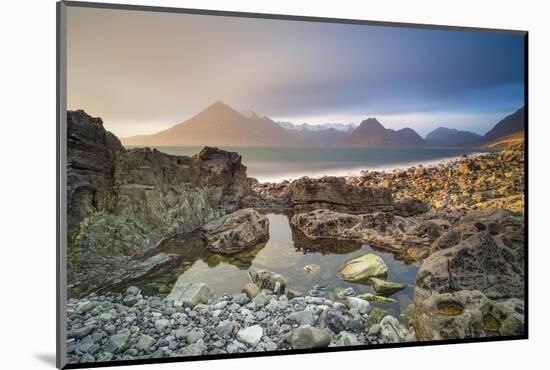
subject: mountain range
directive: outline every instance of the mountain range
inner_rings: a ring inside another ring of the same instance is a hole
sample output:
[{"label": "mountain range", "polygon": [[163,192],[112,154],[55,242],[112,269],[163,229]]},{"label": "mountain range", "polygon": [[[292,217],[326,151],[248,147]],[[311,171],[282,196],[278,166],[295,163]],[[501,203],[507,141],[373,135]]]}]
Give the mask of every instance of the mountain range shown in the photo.
[{"label": "mountain range", "polygon": [[214,146],[337,146],[364,147],[416,147],[439,146],[444,147],[493,145],[504,137],[513,137],[515,142],[520,136],[520,132],[525,128],[524,107],[504,118],[483,136],[471,132],[441,127],[431,132],[424,139],[410,127],[396,130],[386,128],[375,118],[369,118],[363,121],[357,126],[353,124],[338,124],[330,123],[318,126],[306,124],[297,125],[287,122],[276,122],[267,117],[261,117],[253,112],[240,112],[218,100],[191,118],[162,131],[148,135],[140,135],[122,138],[123,145],[140,145],[159,146],[164,145],[201,146],[205,145]]}]

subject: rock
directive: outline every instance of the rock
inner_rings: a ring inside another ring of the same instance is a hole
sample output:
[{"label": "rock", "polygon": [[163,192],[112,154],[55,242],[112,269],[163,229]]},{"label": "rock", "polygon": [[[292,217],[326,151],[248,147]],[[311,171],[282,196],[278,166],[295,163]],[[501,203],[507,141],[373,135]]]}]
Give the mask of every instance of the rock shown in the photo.
[{"label": "rock", "polygon": [[207,347],[201,339],[199,342],[193,343],[181,348],[178,352],[178,356],[184,357],[193,356],[201,356],[205,354],[207,350]]},{"label": "rock", "polygon": [[240,293],[242,294],[238,294],[233,297],[233,302],[239,305],[243,305],[249,302],[250,300],[250,298],[244,293]]},{"label": "rock", "polygon": [[92,324],[88,326],[84,326],[79,328],[74,328],[70,330],[69,331],[67,335],[69,339],[70,338],[81,339],[85,337],[91,333],[95,328]]},{"label": "rock", "polygon": [[252,299],[253,298],[260,292],[260,289],[256,284],[252,283],[248,283],[243,287],[242,292],[244,293],[250,298]]},{"label": "rock", "polygon": [[356,294],[355,290],[351,287],[344,288],[338,287],[335,290],[335,295],[342,299],[346,297],[353,296],[357,295]]},{"label": "rock", "polygon": [[253,298],[253,301],[256,307],[260,307],[260,308],[266,305],[269,301],[267,296],[265,292],[260,292],[260,293],[256,295],[257,296]]},{"label": "rock", "polygon": [[155,330],[156,328],[157,332],[162,333],[168,328],[170,324],[168,320],[166,319],[158,319],[160,320],[156,320],[154,326],[155,324]]},{"label": "rock", "polygon": [[255,325],[242,329],[238,332],[236,337],[239,341],[248,345],[252,347],[256,346],[260,341],[263,335],[263,328],[258,325]]},{"label": "rock", "polygon": [[339,277],[343,280],[353,282],[362,282],[366,281],[370,278],[375,277],[387,276],[388,272],[388,268],[382,258],[372,253],[368,253],[364,255],[353,259],[345,263],[345,264],[338,272]]},{"label": "rock", "polygon": [[342,315],[334,311],[330,310],[327,313],[326,321],[326,325],[332,332],[337,334],[347,329],[348,327],[348,319]]},{"label": "rock", "polygon": [[376,187],[358,187],[348,184],[343,177],[327,177],[319,179],[314,179],[303,177],[292,182],[290,186],[290,199],[295,209],[303,210],[325,208],[342,211],[358,213],[360,212],[364,213],[382,210],[393,210],[393,199],[390,191]]},{"label": "rock", "polygon": [[429,209],[428,205],[424,202],[418,199],[414,198],[407,197],[399,200],[400,201],[395,202],[395,214],[399,216],[405,217],[409,217],[414,216],[418,214],[427,212]]},{"label": "rock", "polygon": [[137,296],[140,292],[139,288],[135,286],[129,286],[126,291],[126,294],[130,296]]},{"label": "rock", "polygon": [[[252,281],[261,289],[268,289],[273,291],[279,294],[284,294],[286,291],[286,286],[288,282],[287,278],[277,273],[265,270],[254,270],[249,270],[249,275]],[[278,290],[276,291],[277,286]]]},{"label": "rock", "polygon": [[303,267],[303,270],[309,273],[311,273],[313,274],[319,271],[320,267],[319,265],[315,264],[308,264]]},{"label": "rock", "polygon": [[123,302],[125,306],[131,307],[135,305],[138,301],[139,299],[134,295],[128,295],[124,297]]},{"label": "rock", "polygon": [[203,238],[205,239],[207,248],[215,253],[224,254],[231,254],[243,251],[251,248],[265,241],[269,238],[269,221],[267,216],[261,214],[253,209],[249,208],[247,209],[242,209],[224,216],[205,225],[201,229]]},{"label": "rock", "polygon": [[377,336],[380,334],[381,330],[381,328],[379,324],[374,324],[369,328],[368,332],[368,336]]},{"label": "rock", "polygon": [[235,327],[234,323],[228,320],[224,320],[215,329],[217,334],[223,338],[227,339],[227,338],[231,337]]},{"label": "rock", "polygon": [[407,329],[402,325],[399,322],[395,317],[389,315],[384,317],[380,323],[380,333],[387,343],[401,343],[405,341],[407,336],[409,333]]},{"label": "rock", "polygon": [[156,339],[148,335],[142,334],[144,335],[141,335],[139,340],[136,346],[138,350],[142,351],[146,351],[152,346],[156,343]]},{"label": "rock", "polygon": [[377,294],[388,296],[397,292],[407,287],[407,285],[377,278],[371,278],[370,281],[372,283],[374,291]]},{"label": "rock", "polygon": [[154,246],[167,235],[193,230],[216,218],[240,208],[244,199],[253,194],[240,155],[213,148],[206,148],[194,157],[169,155],[151,148],[135,148],[126,150],[112,133],[106,131],[100,118],[91,117],[83,111],[67,111],[67,165],[68,283],[70,296],[81,296],[113,284],[126,285],[133,280],[127,271],[139,263],[144,250]]},{"label": "rock", "polygon": [[352,346],[359,345],[360,343],[355,334],[347,332],[341,332],[340,335],[339,339],[336,341],[335,346],[339,347],[348,346]]},{"label": "rock", "polygon": [[115,354],[123,352],[129,348],[130,344],[129,337],[124,334],[115,334],[110,336],[103,348],[104,351]]},{"label": "rock", "polygon": [[290,322],[293,323],[300,325],[313,325],[315,322],[315,318],[314,313],[308,310],[304,310],[302,311],[297,311],[292,313],[288,315],[286,319]]},{"label": "rock", "polygon": [[355,297],[347,297],[346,300],[346,304],[349,308],[353,308],[357,309],[359,313],[368,313],[370,308],[370,306],[369,302],[359,298]]},{"label": "rock", "polygon": [[288,341],[292,349],[326,348],[330,343],[330,338],[329,334],[325,331],[314,327],[306,326],[302,326],[293,330]]},{"label": "rock", "polygon": [[370,302],[387,303],[385,304],[394,303],[398,303],[395,299],[377,295],[375,295],[371,293],[364,293],[359,295],[356,297]]},{"label": "rock", "polygon": [[192,308],[201,303],[205,304],[208,303],[208,298],[212,296],[212,292],[210,290],[205,284],[201,283],[186,283],[188,282],[180,283],[178,279],[172,290],[166,298],[168,300],[172,300],[180,302],[186,307]]}]

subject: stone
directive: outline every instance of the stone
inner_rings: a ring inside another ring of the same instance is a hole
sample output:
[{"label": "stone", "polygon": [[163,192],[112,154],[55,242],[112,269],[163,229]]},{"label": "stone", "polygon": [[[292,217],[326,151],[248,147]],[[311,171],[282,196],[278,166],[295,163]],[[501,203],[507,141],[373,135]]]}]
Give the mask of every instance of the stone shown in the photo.
[{"label": "stone", "polygon": [[302,349],[319,348],[323,348],[327,347],[330,343],[330,337],[328,333],[324,330],[313,327],[307,326],[302,326],[293,330],[288,340],[289,343],[292,349]]},{"label": "stone", "polygon": [[124,297],[123,301],[124,305],[129,306],[127,307],[132,307],[140,300],[134,295],[128,295]]},{"label": "stone", "polygon": [[359,313],[368,313],[370,308],[370,306],[369,302],[359,298],[355,297],[347,297],[346,300],[346,305],[351,309],[355,308],[356,309],[357,309]]},{"label": "stone", "polygon": [[217,326],[215,330],[217,334],[223,338],[227,339],[227,338],[231,337],[235,327],[234,323],[228,320],[224,320]]},{"label": "stone", "polygon": [[355,290],[351,287],[344,288],[338,287],[335,290],[335,295],[342,299],[346,297],[353,296],[357,295],[356,294]]},{"label": "stone", "polygon": [[371,293],[364,293],[359,295],[356,297],[371,302],[383,303],[387,304],[394,303],[398,303],[395,299],[377,295],[375,295]]},{"label": "stone", "polygon": [[269,237],[269,221],[267,216],[261,214],[253,209],[249,208],[239,210],[230,214],[226,215],[203,226],[201,230],[203,239],[205,240],[207,248],[215,253],[224,254],[232,254],[246,250],[266,241]]},{"label": "stone", "polygon": [[378,277],[387,276],[388,272],[387,266],[381,257],[372,253],[368,253],[353,259],[345,263],[345,264],[338,272],[339,277],[343,280],[353,282],[364,282],[373,277]]},{"label": "stone", "polygon": [[331,310],[330,309],[327,313],[326,321],[326,325],[332,332],[337,334],[348,329],[348,319],[341,314]]},{"label": "stone", "polygon": [[314,274],[318,272],[320,268],[321,267],[317,264],[308,264],[303,267],[303,270],[309,273]]},{"label": "stone", "polygon": [[198,303],[207,304],[209,299],[212,295],[211,291],[205,284],[201,283],[194,283],[180,282],[179,278],[172,290],[166,298],[168,300],[178,301],[182,303],[184,307],[194,308]]},{"label": "stone", "polygon": [[203,329],[197,328],[194,329],[186,333],[186,341],[189,343],[194,343],[198,341],[200,339],[204,338],[205,334]]},{"label": "stone", "polygon": [[141,335],[139,340],[136,346],[138,350],[142,351],[146,351],[152,346],[156,343],[156,339],[148,335],[142,334],[144,335]]},{"label": "stone", "polygon": [[275,291],[276,286],[279,286],[279,293],[283,295],[286,291],[286,286],[288,283],[288,279],[280,274],[271,271],[265,270],[258,270],[250,269],[248,273],[252,281],[261,289],[267,289]]},{"label": "stone", "polygon": [[160,320],[156,320],[154,325],[157,332],[162,333],[168,328],[170,324],[168,320],[166,319],[158,319]]},{"label": "stone", "polygon": [[352,333],[346,332],[341,332],[340,335],[339,339],[335,342],[335,346],[339,347],[359,345],[360,343],[356,335]]},{"label": "stone", "polygon": [[103,347],[104,351],[115,354],[123,352],[129,348],[130,344],[129,337],[124,334],[115,334],[109,337],[109,338]]},{"label": "stone", "polygon": [[384,338],[387,343],[401,343],[405,341],[409,333],[407,329],[394,317],[390,315],[388,315],[381,320],[380,324],[380,335]]},{"label": "stone", "polygon": [[252,299],[253,298],[260,292],[260,289],[256,284],[252,283],[248,283],[243,287],[242,292],[244,293],[250,298]]},{"label": "stone", "polygon": [[238,294],[233,297],[233,302],[239,305],[243,305],[249,302],[250,300],[248,296],[244,293],[240,293],[242,294]]},{"label": "stone", "polygon": [[242,329],[237,333],[236,337],[239,341],[248,345],[252,347],[256,346],[260,341],[263,335],[263,328],[259,325],[255,325]]},{"label": "stone", "polygon": [[297,311],[292,313],[288,315],[286,319],[291,323],[294,323],[300,325],[313,325],[315,322],[315,318],[314,313],[308,310],[304,310],[302,311]]},{"label": "stone", "polygon": [[380,334],[381,330],[381,328],[379,324],[374,324],[369,328],[368,332],[368,336],[377,336]]},{"label": "stone", "polygon": [[201,340],[195,343],[189,344],[181,348],[177,353],[177,355],[182,357],[197,356],[201,356],[205,354],[207,350],[207,345],[206,347],[205,343]]},{"label": "stone", "polygon": [[406,288],[407,285],[399,283],[381,279],[377,278],[371,278],[370,281],[372,283],[373,289],[375,293],[381,295],[388,296]]},{"label": "stone", "polygon": [[78,328],[74,328],[68,331],[68,335],[67,333],[68,338],[82,339],[88,335],[94,330],[94,325],[89,325],[91,326],[85,326]]},{"label": "stone", "polygon": [[137,296],[140,292],[139,288],[135,286],[129,286],[126,291],[126,294],[130,296]]}]

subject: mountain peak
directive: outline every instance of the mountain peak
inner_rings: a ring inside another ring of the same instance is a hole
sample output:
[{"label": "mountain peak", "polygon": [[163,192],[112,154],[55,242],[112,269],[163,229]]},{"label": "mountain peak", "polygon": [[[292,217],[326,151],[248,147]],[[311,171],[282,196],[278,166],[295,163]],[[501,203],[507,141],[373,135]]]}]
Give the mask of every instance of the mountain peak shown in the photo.
[{"label": "mountain peak", "polygon": [[385,129],[385,128],[377,119],[373,117],[370,117],[365,120],[361,122],[360,126],[368,127],[372,127]]}]

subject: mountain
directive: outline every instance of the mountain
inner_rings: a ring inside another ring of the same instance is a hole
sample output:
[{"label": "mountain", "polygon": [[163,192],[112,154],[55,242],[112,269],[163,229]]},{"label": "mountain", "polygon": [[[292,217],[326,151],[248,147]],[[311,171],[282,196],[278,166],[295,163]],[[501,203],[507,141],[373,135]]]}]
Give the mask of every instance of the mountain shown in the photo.
[{"label": "mountain", "polygon": [[206,145],[213,146],[275,146],[296,145],[297,141],[290,132],[282,128],[278,124],[266,117],[260,117],[252,113],[244,114],[237,111],[220,101],[217,101],[190,119],[163,131],[149,135],[140,135],[121,139],[124,145],[177,145],[200,146]]},{"label": "mountain", "polygon": [[511,147],[522,144],[525,139],[525,132],[526,131],[522,130],[515,133],[499,138],[495,139],[484,144],[483,147],[492,148],[504,148]]},{"label": "mountain", "polygon": [[352,146],[371,147],[406,147],[425,146],[427,142],[412,129],[406,128],[396,131],[391,129],[387,129],[375,118],[369,118],[363,121],[349,136],[345,141],[345,144]]},{"label": "mountain", "polygon": [[484,135],[484,141],[487,142],[494,141],[501,138],[517,133],[525,129],[525,107],[522,107],[512,114],[509,115],[496,124],[493,128]]},{"label": "mountain", "polygon": [[351,132],[358,126],[354,123],[350,123],[346,124],[340,123],[327,123],[316,125],[305,123],[299,124],[295,124],[291,122],[277,122],[280,126],[288,130],[305,131],[321,131],[325,130],[332,129],[342,132]]},{"label": "mountain", "polygon": [[464,131],[443,127],[439,127],[433,131],[428,134],[425,139],[429,146],[459,146],[464,145],[470,142],[478,140],[482,138],[481,136],[474,133],[468,131]]}]

